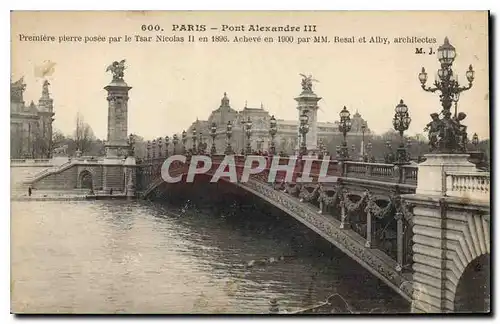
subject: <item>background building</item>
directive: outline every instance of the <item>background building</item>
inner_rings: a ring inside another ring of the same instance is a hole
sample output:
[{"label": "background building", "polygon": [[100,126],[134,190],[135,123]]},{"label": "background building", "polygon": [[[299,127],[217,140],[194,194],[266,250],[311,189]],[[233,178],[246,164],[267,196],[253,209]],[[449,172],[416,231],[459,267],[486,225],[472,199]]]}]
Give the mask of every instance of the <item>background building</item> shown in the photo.
[{"label": "background building", "polygon": [[[252,128],[250,140],[250,144],[253,151],[268,151],[270,146],[271,138],[269,131],[271,115],[262,105],[258,108],[249,107],[246,105],[240,110],[236,110],[231,107],[229,98],[225,92],[219,107],[211,112],[207,120],[197,120],[193,122],[187,130],[187,137],[186,146],[188,149],[193,147],[193,130],[196,129],[196,143],[198,144],[201,138],[202,142],[207,144],[208,153],[213,142],[210,135],[210,128],[213,122],[217,125],[217,129],[215,141],[217,152],[222,153],[227,145],[226,134],[226,128],[229,121],[233,124],[232,130],[231,145],[234,151],[239,153],[246,148],[247,137],[245,133],[244,124],[249,118],[252,122]],[[299,145],[300,138],[298,130],[299,126],[299,120],[286,120],[280,119],[275,116],[277,123],[277,133],[275,137],[275,144],[277,152],[283,152],[289,154],[294,153]],[[332,122],[319,122],[315,125],[317,126],[317,146],[323,143],[326,147],[340,139],[342,135],[339,131],[338,126],[338,121]],[[359,138],[357,142],[361,143],[362,131],[361,125],[366,124],[365,135],[371,134],[366,122],[357,111],[352,117],[352,129],[347,136]],[[336,152],[330,152],[333,156]],[[357,150],[359,153],[360,149],[358,146]]]},{"label": "background building", "polygon": [[53,99],[50,98],[49,87],[49,82],[45,80],[42,87],[42,94],[36,106],[33,101],[28,105],[25,104],[23,96],[26,86],[22,77],[21,79],[11,84],[11,117],[10,121],[11,137],[11,147],[10,154],[11,158],[50,158],[52,149],[52,126],[54,113],[53,110]]}]

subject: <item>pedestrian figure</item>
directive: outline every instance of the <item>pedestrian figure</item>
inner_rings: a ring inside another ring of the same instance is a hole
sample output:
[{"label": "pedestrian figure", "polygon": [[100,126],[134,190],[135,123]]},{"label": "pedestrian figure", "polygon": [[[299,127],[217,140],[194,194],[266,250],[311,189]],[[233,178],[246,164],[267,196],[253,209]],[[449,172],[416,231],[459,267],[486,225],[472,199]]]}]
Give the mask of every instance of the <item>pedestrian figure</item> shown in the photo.
[{"label": "pedestrian figure", "polygon": [[111,188],[109,193],[111,194],[109,195],[113,195],[113,188]]},{"label": "pedestrian figure", "polygon": [[31,198],[32,193],[32,189],[30,185],[28,188],[28,194]]}]

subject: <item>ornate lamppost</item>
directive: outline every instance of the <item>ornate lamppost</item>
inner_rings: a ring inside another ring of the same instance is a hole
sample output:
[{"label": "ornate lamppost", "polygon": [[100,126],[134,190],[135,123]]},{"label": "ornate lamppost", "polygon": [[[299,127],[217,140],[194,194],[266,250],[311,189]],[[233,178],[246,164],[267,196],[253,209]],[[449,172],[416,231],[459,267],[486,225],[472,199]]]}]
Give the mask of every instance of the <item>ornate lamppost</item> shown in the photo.
[{"label": "ornate lamppost", "polygon": [[227,143],[225,153],[227,155],[233,154],[233,150],[231,146],[232,129],[232,125],[231,121],[228,121],[226,128],[226,137]]},{"label": "ornate lamppost", "polygon": [[166,153],[165,156],[168,157],[169,155],[169,151],[170,139],[168,135],[166,136],[165,137],[165,141],[166,151],[165,149]]},{"label": "ornate lamppost", "polygon": [[408,107],[405,105],[403,100],[401,99],[399,103],[395,109],[395,114],[393,118],[393,125],[395,130],[399,132],[400,138],[400,144],[396,151],[396,155],[395,164],[405,164],[409,163],[409,157],[406,150],[404,138],[404,132],[408,129],[411,122],[411,119],[408,112]]},{"label": "ornate lamppost", "polygon": [[[173,137],[172,141],[173,143],[173,155],[177,154],[176,153],[176,148],[179,141],[177,134],[174,134]],[[184,154],[185,152],[185,147],[184,149]],[[183,142],[185,141],[183,138]],[[184,136],[184,133],[183,134]]]},{"label": "ornate lamppost", "polygon": [[407,147],[407,156],[409,161],[411,161],[412,158],[411,149],[413,145],[413,142],[411,138],[408,138],[406,143]]},{"label": "ornate lamppost", "polygon": [[323,141],[323,139],[321,139],[320,138],[319,143],[318,147],[319,145],[320,155],[323,157],[327,156],[326,155],[326,146]]},{"label": "ornate lamppost", "polygon": [[200,130],[200,132],[198,132],[198,153],[200,154],[204,154],[204,149],[203,138],[203,134]]},{"label": "ornate lamppost", "polygon": [[128,140],[129,150],[128,155],[130,156],[134,156],[134,149],[135,139],[133,134],[131,133],[129,136]]},{"label": "ornate lamppost", "polygon": [[341,145],[338,149],[339,160],[348,160],[349,158],[349,150],[347,145],[346,138],[347,133],[351,130],[352,125],[350,117],[350,113],[345,106],[344,106],[342,110],[339,115],[340,115],[339,130],[343,135],[343,141]]},{"label": "ornate lamppost", "polygon": [[365,154],[365,143],[364,145],[365,132],[367,127],[366,122],[363,122],[361,126],[362,136],[362,140],[361,151],[362,149],[361,155],[361,159],[364,160]]},{"label": "ornate lamppost", "polygon": [[187,151],[186,146],[187,137],[187,133],[184,129],[181,135],[181,138],[183,146],[183,154],[186,154]]},{"label": "ornate lamppost", "polygon": [[474,133],[472,137],[472,138],[471,142],[474,147],[474,148],[476,151],[479,144],[479,139],[477,133]]},{"label": "ornate lamppost", "polygon": [[210,134],[212,138],[211,154],[214,155],[216,154],[216,148],[215,141],[217,129],[217,126],[215,122],[212,122],[211,127],[211,132]]},{"label": "ornate lamppost", "polygon": [[431,152],[446,153],[461,153],[466,151],[466,127],[459,123],[466,117],[465,113],[457,113],[455,108],[455,114],[453,120],[451,117],[452,113],[450,111],[453,102],[457,103],[461,92],[468,90],[472,87],[475,73],[471,64],[466,72],[466,77],[469,83],[468,86],[460,86],[453,72],[452,67],[453,62],[456,56],[456,50],[449,42],[448,38],[446,37],[443,44],[438,49],[437,54],[441,67],[438,71],[438,76],[439,80],[434,80],[434,87],[426,87],[427,73],[423,67],[418,76],[423,90],[434,93],[439,90],[442,109],[441,114],[444,116],[439,120],[439,114],[431,114],[432,120],[424,129],[429,131],[429,143]]},{"label": "ornate lamppost", "polygon": [[151,142],[149,139],[147,142],[147,160],[150,160],[151,158]]},{"label": "ornate lamppost", "polygon": [[309,131],[309,127],[308,122],[309,118],[306,113],[306,111],[304,111],[299,118],[300,122],[300,124],[299,131],[302,137],[300,153],[301,156],[306,155],[307,155],[308,151],[307,153],[306,135]]},{"label": "ornate lamppost", "polygon": [[195,127],[193,127],[192,132],[192,150],[193,154],[196,154],[196,136],[197,132]]},{"label": "ornate lamppost", "polygon": [[475,132],[472,136],[471,143],[474,148],[472,149],[475,151],[469,152],[470,154],[469,162],[470,162],[474,163],[478,169],[484,170],[488,170],[488,163],[487,161],[485,152],[479,147],[479,138]]},{"label": "ornate lamppost", "polygon": [[157,140],[158,146],[158,157],[161,158],[163,154],[162,138],[160,137],[159,136]]},{"label": "ornate lamppost", "polygon": [[250,119],[250,117],[247,118],[249,119],[245,122],[244,127],[245,125],[245,131],[247,139],[246,152],[246,154],[251,154],[252,152],[251,142],[250,142],[252,127],[252,122]]},{"label": "ornate lamppost", "polygon": [[270,126],[269,133],[271,137],[270,153],[271,155],[275,155],[276,153],[276,151],[274,139],[277,132],[277,123],[275,118],[274,115],[272,115],[270,121]]},{"label": "ornate lamppost", "polygon": [[372,143],[370,142],[369,141],[366,145],[366,161],[364,162],[374,162],[374,159],[372,155],[371,156],[372,147]]},{"label": "ornate lamppost", "polygon": [[487,162],[485,153],[479,146],[479,139],[477,133],[474,133],[471,140],[471,145],[472,143],[474,152],[470,152],[470,155],[469,162],[474,163],[478,169],[487,170],[488,170],[488,162]]},{"label": "ornate lamppost", "polygon": [[157,140],[153,139],[152,144],[152,159],[154,160],[156,157],[156,141]]},{"label": "ornate lamppost", "polygon": [[384,161],[386,164],[390,164],[394,162],[394,156],[392,150],[392,145],[390,140],[386,140],[385,144],[386,148],[387,148],[386,153],[384,157]]}]

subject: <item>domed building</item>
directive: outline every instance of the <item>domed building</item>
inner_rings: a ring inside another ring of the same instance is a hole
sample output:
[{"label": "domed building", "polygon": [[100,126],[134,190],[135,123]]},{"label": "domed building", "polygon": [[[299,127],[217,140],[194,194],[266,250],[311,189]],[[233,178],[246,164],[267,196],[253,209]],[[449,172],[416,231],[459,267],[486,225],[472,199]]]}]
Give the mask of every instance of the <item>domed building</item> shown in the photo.
[{"label": "domed building", "polygon": [[[216,127],[215,140],[216,152],[223,153],[227,145],[227,137],[226,133],[228,122],[232,124],[231,145],[235,153],[240,153],[245,150],[248,141],[245,130],[245,124],[249,119],[252,125],[251,129],[250,144],[252,151],[269,151],[271,140],[269,132],[271,115],[262,104],[258,108],[245,106],[240,110],[232,108],[227,93],[224,93],[219,107],[212,111],[206,120],[195,120],[186,131],[186,149],[193,148],[193,130],[195,134],[196,147],[200,142],[205,144],[206,149],[209,153],[212,143],[211,128],[214,123]],[[298,120],[286,120],[280,119],[275,116],[277,124],[277,133],[274,140],[277,153],[281,152],[292,154],[297,151],[300,141]],[[317,146],[326,145],[332,141],[334,137],[339,137],[343,136],[339,131],[338,122],[321,122],[316,123],[317,131]],[[365,134],[371,133],[365,121],[357,111],[352,117],[352,128],[348,136],[362,136],[362,124],[366,125]]]}]

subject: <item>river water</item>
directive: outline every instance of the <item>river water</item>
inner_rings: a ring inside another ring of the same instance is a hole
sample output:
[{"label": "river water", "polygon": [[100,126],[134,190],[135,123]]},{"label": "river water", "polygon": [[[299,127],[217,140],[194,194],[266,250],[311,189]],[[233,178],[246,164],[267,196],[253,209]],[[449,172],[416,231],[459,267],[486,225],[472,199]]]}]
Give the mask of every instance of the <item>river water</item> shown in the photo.
[{"label": "river water", "polygon": [[[172,202],[130,201],[12,202],[11,241],[11,307],[13,312],[50,313],[268,313],[270,298],[277,298],[281,310],[295,310],[325,299],[333,293],[339,293],[355,312],[409,312],[409,304],[389,288],[344,254],[291,218],[265,205],[257,205],[253,202],[234,202],[230,199],[209,204],[195,201],[187,202],[177,198]],[[252,260],[270,259],[277,259],[275,263],[248,265]]]}]

